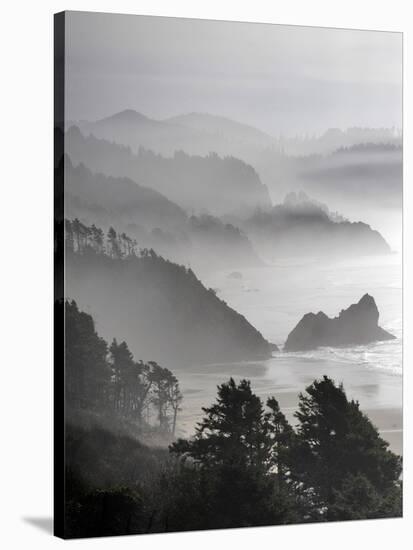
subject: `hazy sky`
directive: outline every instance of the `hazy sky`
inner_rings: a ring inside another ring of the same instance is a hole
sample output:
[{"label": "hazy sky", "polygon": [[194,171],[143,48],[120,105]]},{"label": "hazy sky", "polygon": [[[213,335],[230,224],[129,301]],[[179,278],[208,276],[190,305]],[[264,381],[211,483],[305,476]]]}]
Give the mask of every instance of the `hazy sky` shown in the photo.
[{"label": "hazy sky", "polygon": [[67,65],[66,82],[67,116],[69,120],[102,118],[127,108],[134,109],[148,116],[159,119],[195,111],[221,115],[254,125],[274,135],[322,131],[329,127],[370,126],[401,126],[402,60],[402,35],[397,33],[327,29],[322,28],[209,21],[156,17],[68,12],[66,38]]}]

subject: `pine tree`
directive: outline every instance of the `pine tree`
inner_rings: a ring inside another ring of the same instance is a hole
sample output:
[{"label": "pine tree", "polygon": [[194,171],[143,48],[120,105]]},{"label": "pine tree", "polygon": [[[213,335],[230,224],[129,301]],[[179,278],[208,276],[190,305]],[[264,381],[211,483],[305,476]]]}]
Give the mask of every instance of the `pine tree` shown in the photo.
[{"label": "pine tree", "polygon": [[195,465],[194,478],[203,487],[206,494],[203,498],[208,499],[208,526],[221,527],[229,527],[288,522],[290,517],[289,504],[277,489],[274,469],[276,457],[273,445],[281,445],[280,434],[288,431],[285,419],[283,429],[276,433],[275,428],[275,401],[270,401],[273,411],[265,413],[261,399],[252,392],[249,380],[243,380],[237,385],[232,378],[228,382],[219,386],[217,401],[211,407],[203,409],[205,416],[196,429],[195,437],[190,440],[179,440],[170,447],[171,451],[186,461]]},{"label": "pine tree", "polygon": [[[382,502],[394,497],[395,491],[400,493],[399,479],[401,472],[401,459],[388,449],[388,444],[380,436],[377,430],[366,416],[360,410],[358,402],[348,400],[341,384],[336,386],[331,379],[325,376],[321,380],[317,380],[306,389],[307,395],[300,394],[299,409],[296,415],[299,425],[290,456],[290,466],[294,480],[304,488],[316,517],[320,519],[337,519],[340,498],[344,501],[349,501],[358,482],[362,488],[357,495],[360,499],[364,493],[366,507],[373,494]],[[353,515],[362,518],[364,507],[355,501]],[[393,510],[390,515],[395,515]],[[346,517],[352,514],[346,513]]]}]

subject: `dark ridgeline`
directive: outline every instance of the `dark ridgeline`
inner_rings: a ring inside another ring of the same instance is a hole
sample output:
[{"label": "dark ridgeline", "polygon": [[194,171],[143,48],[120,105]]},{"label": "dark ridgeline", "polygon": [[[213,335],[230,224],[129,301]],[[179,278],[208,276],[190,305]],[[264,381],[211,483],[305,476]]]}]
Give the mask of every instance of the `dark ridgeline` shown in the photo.
[{"label": "dark ridgeline", "polygon": [[331,379],[325,377],[310,385],[300,397],[299,409],[295,415],[298,423],[295,429],[288,423],[275,398],[269,398],[265,405],[253,392],[249,381],[241,380],[238,384],[232,379],[218,387],[217,402],[207,408],[193,438],[178,440],[170,446],[170,450],[150,448],[127,434],[119,416],[115,416],[110,430],[95,423],[86,427],[71,423],[66,430],[66,489],[65,538],[256,526],[326,521],[397,517],[401,515],[401,459],[389,450],[370,421],[360,410],[357,402],[348,401],[342,386],[336,386]]},{"label": "dark ridgeline", "polygon": [[306,314],[290,333],[284,346],[284,351],[302,351],[314,349],[320,346],[328,346],[337,347],[369,344],[367,343],[396,339],[393,335],[378,326],[379,312],[373,297],[366,293],[357,304],[350,305],[348,309],[341,311],[338,317],[330,318],[322,312]]},{"label": "dark ridgeline", "polygon": [[[158,192],[138,184],[128,178],[110,177],[100,173],[94,173],[82,164],[74,166],[69,156],[65,156],[56,167],[57,178],[65,165],[66,172],[65,211],[68,218],[77,218],[108,228],[112,225],[139,240],[141,247],[154,248],[169,259],[182,263],[188,263],[203,271],[210,269],[263,265],[255,252],[247,236],[235,226],[211,215],[187,216],[183,209]],[[58,130],[57,136],[62,138],[63,134]]]},{"label": "dark ridgeline", "polygon": [[[74,166],[69,155],[66,153],[64,161],[66,173],[66,184],[65,195],[67,216],[83,216],[94,221],[106,224],[114,223],[115,220],[127,224],[138,220],[144,227],[148,224],[154,227],[179,231],[183,229],[187,221],[187,216],[184,210],[157,191],[138,184],[126,177],[113,177],[98,173],[94,173],[84,164]],[[63,166],[63,160],[59,165],[58,170]]]},{"label": "dark ridgeline", "polygon": [[114,337],[128,342],[134,354],[152,358],[157,361],[174,367],[210,363],[269,358],[276,347],[265,340],[261,334],[242,316],[220,299],[212,289],[205,288],[191,269],[173,263],[156,254],[154,250],[138,249],[136,243],[124,233],[117,234],[111,227],[106,236],[95,226],[89,227],[76,220],[66,220],[66,293],[82,307],[89,307],[99,325],[101,333],[107,338]]},{"label": "dark ridgeline", "polygon": [[[361,221],[351,222],[332,212],[323,204],[313,200],[303,193],[289,193],[282,204],[272,206],[268,191],[253,168],[239,159],[231,157],[222,158],[213,153],[206,157],[192,156],[179,152],[168,158],[143,149],[134,154],[130,148],[92,136],[85,137],[77,127],[72,127],[65,133],[67,153],[77,166],[69,166],[67,181],[67,217],[76,217],[105,226],[111,224],[132,234],[148,247],[154,247],[170,259],[180,262],[190,262],[203,271],[210,265],[218,268],[243,267],[261,263],[254,249],[263,257],[289,257],[306,255],[336,257],[385,254],[390,253],[390,247],[380,233]],[[198,213],[204,210],[216,221],[201,238],[188,219],[184,210],[194,218],[203,219]],[[365,146],[360,154],[368,155],[372,147]],[[234,248],[234,232],[229,226],[238,231],[236,244]],[[278,178],[283,170],[273,171],[274,178]],[[348,157],[343,153],[337,157]],[[221,250],[217,243],[222,243]]]},{"label": "dark ridgeline", "polygon": [[[256,129],[234,121],[204,113],[192,113],[157,122],[130,109],[96,122],[75,122],[86,136],[102,138],[108,142],[114,141],[137,153],[139,146],[170,157],[179,149],[191,155],[208,155],[211,150],[222,156],[233,156],[254,167],[269,190],[279,199],[292,189],[303,189],[316,196],[322,196],[325,200],[345,202],[350,210],[353,203],[375,204],[387,208],[391,207],[400,208],[402,193],[402,137],[389,128],[350,128],[345,131],[332,127],[320,136],[272,137]],[[112,156],[110,164],[102,155],[101,159],[94,157],[93,162],[106,163],[107,171],[99,166],[95,169],[113,175],[128,175],[134,179],[133,175],[124,173],[120,164]],[[89,165],[85,157],[82,161]]]},{"label": "dark ridgeline", "polygon": [[336,257],[340,258],[358,255],[374,255],[387,254],[391,252],[390,247],[380,233],[372,229],[369,225],[362,222],[350,222],[338,214],[329,211],[327,206],[311,199],[303,192],[297,193],[293,192],[286,195],[284,202],[267,210],[259,209],[250,217],[243,221],[239,221],[239,225],[246,231],[258,251],[265,256],[276,257],[300,257],[304,256],[321,257]]},{"label": "dark ridgeline", "polygon": [[[258,207],[269,208],[271,203],[267,187],[261,183],[259,176],[252,166],[235,157],[221,157],[215,153],[210,153],[205,156],[192,156],[178,149],[174,151],[172,157],[165,157],[146,149],[140,148],[135,153],[127,147],[103,139],[97,139],[93,134],[85,138],[77,127],[71,127],[66,133],[66,152],[75,163],[83,163],[94,171],[117,177],[127,177],[159,192],[188,211],[197,213],[206,210],[213,215],[247,212],[252,212]],[[214,147],[208,151],[217,151]]]}]

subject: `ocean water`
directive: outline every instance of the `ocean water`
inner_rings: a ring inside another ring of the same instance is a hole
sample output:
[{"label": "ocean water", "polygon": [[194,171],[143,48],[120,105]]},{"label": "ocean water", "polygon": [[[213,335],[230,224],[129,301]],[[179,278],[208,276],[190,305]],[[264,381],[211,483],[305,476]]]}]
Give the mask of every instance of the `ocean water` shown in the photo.
[{"label": "ocean water", "polygon": [[[401,453],[402,429],[402,271],[400,254],[331,262],[309,259],[301,261],[282,261],[264,267],[238,270],[242,278],[232,278],[229,271],[212,273],[201,278],[206,286],[216,289],[218,296],[243,315],[270,341],[275,343],[282,349],[269,360],[215,365],[194,365],[189,369],[177,371],[184,397],[179,423],[181,435],[190,435],[202,414],[202,407],[211,405],[215,398],[217,385],[233,377],[250,379],[254,390],[264,398],[274,394],[285,414],[293,422],[299,394],[315,379],[325,374],[342,383],[349,397],[357,400],[395,450]],[[336,316],[341,310],[358,301],[367,291],[375,298],[380,314],[379,324],[397,337],[396,340],[349,348],[323,348],[303,353],[283,353],[282,347],[289,333],[305,313],[323,311],[330,316]]]}]

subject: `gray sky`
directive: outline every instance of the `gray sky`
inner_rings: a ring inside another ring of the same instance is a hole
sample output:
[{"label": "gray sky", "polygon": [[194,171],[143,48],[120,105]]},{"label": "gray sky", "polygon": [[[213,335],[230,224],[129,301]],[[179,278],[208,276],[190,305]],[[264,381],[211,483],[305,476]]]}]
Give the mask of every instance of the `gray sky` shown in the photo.
[{"label": "gray sky", "polygon": [[162,118],[195,111],[226,116],[255,126],[274,135],[322,131],[329,127],[367,126],[371,127],[394,126],[401,127],[402,59],[402,34],[396,33],[209,21],[141,16],[68,12],[66,33],[67,71],[66,83],[67,115],[68,120],[102,118],[129,107],[153,118]]}]

